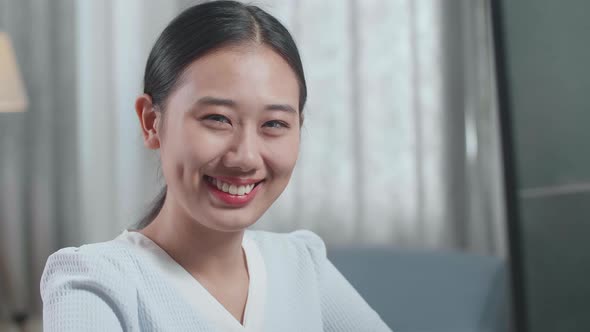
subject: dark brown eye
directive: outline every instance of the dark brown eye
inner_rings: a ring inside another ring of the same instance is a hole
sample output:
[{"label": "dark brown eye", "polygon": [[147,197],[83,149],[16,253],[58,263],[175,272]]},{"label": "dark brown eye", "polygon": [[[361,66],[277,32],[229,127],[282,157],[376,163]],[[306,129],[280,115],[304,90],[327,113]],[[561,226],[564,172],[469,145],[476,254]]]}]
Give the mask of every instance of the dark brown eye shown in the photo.
[{"label": "dark brown eye", "polygon": [[274,121],[270,121],[266,122],[263,126],[265,127],[274,128],[289,128],[289,125],[286,123],[282,121],[276,120],[272,120]]},{"label": "dark brown eye", "polygon": [[218,122],[231,124],[230,120],[226,117],[222,115],[216,114],[211,114],[213,115],[208,115],[204,117],[204,119],[209,120],[216,121]]}]

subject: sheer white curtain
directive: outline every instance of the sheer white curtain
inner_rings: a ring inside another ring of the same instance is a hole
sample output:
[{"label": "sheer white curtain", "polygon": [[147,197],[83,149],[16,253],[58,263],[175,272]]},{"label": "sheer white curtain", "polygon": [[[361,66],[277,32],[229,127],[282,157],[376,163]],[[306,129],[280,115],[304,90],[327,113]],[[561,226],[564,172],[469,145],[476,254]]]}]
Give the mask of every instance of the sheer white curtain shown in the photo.
[{"label": "sheer white curtain", "polygon": [[180,9],[175,1],[148,1],[140,0],[118,1],[87,1],[77,1],[78,32],[79,122],[78,138],[79,142],[80,184],[81,193],[80,242],[94,242],[110,238],[135,221],[156,191],[158,156],[144,148],[134,107],[135,98],[143,91],[142,86],[143,73],[148,53],[158,34]]},{"label": "sheer white curtain", "polygon": [[[504,255],[504,227],[498,129],[495,100],[489,18],[486,0],[441,1],[437,0],[263,0],[254,2],[277,16],[292,32],[300,48],[308,81],[309,93],[300,159],[289,188],[254,228],[285,232],[304,227],[318,232],[329,244],[357,242],[420,247],[461,249],[489,254]],[[48,2],[40,0],[0,1],[0,24],[12,35],[31,100],[30,110],[25,117],[1,116],[0,235],[4,240],[3,262],[7,262],[13,298],[37,300],[37,284],[46,256],[59,247],[111,239],[138,219],[163,183],[159,178],[157,153],[144,149],[133,106],[135,97],[142,91],[142,77],[147,55],[157,36],[172,17],[195,1],[145,0],[63,0]]]}]

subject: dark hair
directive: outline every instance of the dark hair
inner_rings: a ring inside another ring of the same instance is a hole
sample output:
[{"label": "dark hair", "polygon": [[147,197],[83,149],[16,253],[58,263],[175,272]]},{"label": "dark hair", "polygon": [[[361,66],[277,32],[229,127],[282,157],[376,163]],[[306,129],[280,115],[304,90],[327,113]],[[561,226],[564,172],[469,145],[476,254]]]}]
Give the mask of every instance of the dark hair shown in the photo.
[{"label": "dark hair", "polygon": [[[175,88],[185,70],[192,62],[210,52],[225,46],[251,43],[267,45],[284,58],[296,75],[299,83],[299,111],[301,122],[303,118],[302,114],[307,95],[307,90],[303,68],[298,50],[294,41],[287,29],[274,17],[258,7],[253,5],[248,5],[235,1],[212,1],[193,6],[185,10],[169,23],[155,43],[149,55],[146,66],[144,80],[144,93],[151,95],[153,106],[160,112],[164,112],[167,99]],[[159,213],[163,206],[166,198],[167,186],[164,187],[154,200],[145,216],[137,224],[137,228],[142,229],[151,223]]]}]

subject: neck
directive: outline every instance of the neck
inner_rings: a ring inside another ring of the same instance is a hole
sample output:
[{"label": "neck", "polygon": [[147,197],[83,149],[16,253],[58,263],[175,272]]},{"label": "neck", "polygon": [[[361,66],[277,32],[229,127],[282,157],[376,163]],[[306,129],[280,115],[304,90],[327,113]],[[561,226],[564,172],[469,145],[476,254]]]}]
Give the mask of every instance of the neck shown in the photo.
[{"label": "neck", "polygon": [[207,279],[216,280],[236,275],[245,269],[246,265],[244,254],[242,250],[242,242],[244,230],[236,232],[223,232],[206,227],[183,212],[181,207],[173,202],[169,194],[163,206],[155,220],[140,232],[152,240],[165,251],[186,270],[194,276],[199,276],[200,279]]}]

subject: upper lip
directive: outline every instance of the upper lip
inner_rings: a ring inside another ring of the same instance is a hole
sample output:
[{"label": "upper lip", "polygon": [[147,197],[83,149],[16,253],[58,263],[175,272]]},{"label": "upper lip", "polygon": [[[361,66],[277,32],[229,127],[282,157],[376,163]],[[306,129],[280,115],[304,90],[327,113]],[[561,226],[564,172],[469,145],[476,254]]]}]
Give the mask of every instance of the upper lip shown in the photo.
[{"label": "upper lip", "polygon": [[221,181],[226,183],[238,185],[246,185],[255,184],[262,181],[263,179],[244,178],[234,177],[214,176],[208,176],[210,177]]}]

